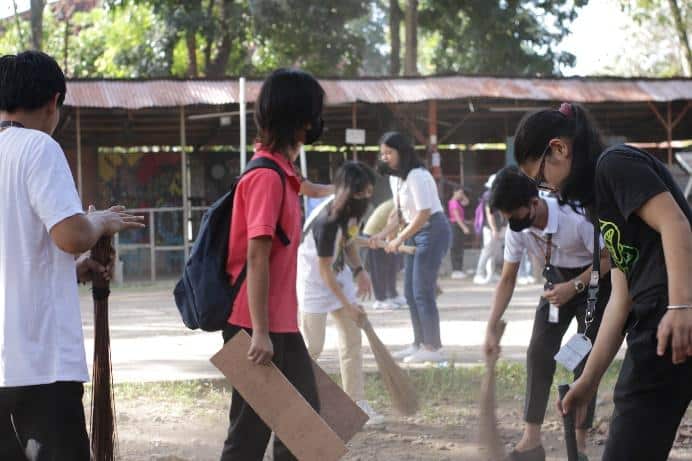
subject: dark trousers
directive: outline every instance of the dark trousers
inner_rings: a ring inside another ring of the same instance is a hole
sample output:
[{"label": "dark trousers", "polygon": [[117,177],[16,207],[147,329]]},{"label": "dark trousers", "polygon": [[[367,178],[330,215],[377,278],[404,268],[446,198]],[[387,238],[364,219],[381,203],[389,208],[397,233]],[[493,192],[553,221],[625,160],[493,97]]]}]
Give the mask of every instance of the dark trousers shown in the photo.
[{"label": "dark trousers", "polygon": [[[230,414],[230,425],[221,456],[221,461],[262,461],[271,435],[271,431],[239,393],[234,389],[232,395]],[[274,349],[273,362],[315,410],[319,411],[319,400],[311,360],[302,337],[300,333],[269,333]],[[296,459],[279,439],[275,437],[274,448],[274,461],[295,461]],[[232,338],[241,328],[230,325],[223,332],[223,337],[225,342]]]},{"label": "dark trousers", "polygon": [[368,249],[366,257],[366,266],[371,278],[375,299],[381,301],[397,297],[396,280],[400,265],[400,255],[387,253],[382,249]]},{"label": "dark trousers", "polygon": [[452,236],[451,257],[452,271],[463,271],[464,251],[465,234],[464,233],[457,223],[451,222]]},{"label": "dark trousers", "polygon": [[[573,318],[577,318],[578,326],[578,332],[583,333],[585,329],[586,292],[576,296],[568,303],[559,308],[559,314],[558,323],[548,323],[549,304],[544,298],[540,299],[534,322],[532,335],[527,353],[527,383],[524,414],[524,418],[527,423],[542,424],[544,419],[554,375],[556,368],[554,357],[560,349],[561,342]],[[586,335],[594,342],[611,289],[609,275],[602,279],[599,290],[599,299],[594,320]],[[582,425],[584,429],[592,427],[594,417],[596,399],[595,395],[588,408],[586,418]],[[565,280],[570,280],[582,273],[583,269],[569,269],[559,268]],[[586,358],[574,372],[575,379],[580,376],[586,363]]]},{"label": "dark trousers", "polygon": [[615,406],[603,457],[603,461],[663,461],[667,459],[675,438],[679,424],[692,400],[692,358],[688,358],[684,364],[672,365],[670,346],[664,356],[660,357],[656,354],[657,340],[656,336],[658,321],[665,309],[667,302],[662,302],[652,322],[641,322],[630,329],[627,336],[627,351],[614,392],[614,400]]},{"label": "dark trousers", "polygon": [[432,215],[429,220],[429,224],[419,231],[406,243],[415,245],[416,251],[414,255],[405,255],[405,296],[409,307],[414,334],[414,344],[418,345],[423,344],[437,348],[441,347],[439,312],[436,303],[436,293],[438,273],[442,260],[449,248],[451,238],[449,222],[443,213],[439,212]]},{"label": "dark trousers", "polygon": [[90,449],[82,401],[83,393],[83,384],[76,382],[58,382],[49,384],[30,386],[0,388],[0,461],[90,461]]}]

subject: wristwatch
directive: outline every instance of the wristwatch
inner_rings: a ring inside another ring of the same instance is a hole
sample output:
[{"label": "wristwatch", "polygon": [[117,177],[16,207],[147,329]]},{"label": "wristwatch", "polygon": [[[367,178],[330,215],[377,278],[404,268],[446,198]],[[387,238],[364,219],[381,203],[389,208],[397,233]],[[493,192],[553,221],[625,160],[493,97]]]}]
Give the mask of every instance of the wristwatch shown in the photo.
[{"label": "wristwatch", "polygon": [[574,286],[577,294],[581,293],[585,290],[586,286],[580,279],[576,278],[575,280],[574,278]]}]

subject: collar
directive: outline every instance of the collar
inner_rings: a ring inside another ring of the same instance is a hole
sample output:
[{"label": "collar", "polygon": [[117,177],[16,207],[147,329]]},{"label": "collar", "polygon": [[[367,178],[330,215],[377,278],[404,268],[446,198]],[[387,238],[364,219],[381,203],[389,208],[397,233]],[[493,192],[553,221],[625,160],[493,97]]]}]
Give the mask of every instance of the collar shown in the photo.
[{"label": "collar", "polygon": [[559,205],[556,199],[548,197],[544,197],[543,199],[546,205],[548,216],[547,225],[543,231],[543,235],[552,234],[557,233],[558,227]]},{"label": "collar", "polygon": [[269,158],[273,160],[281,167],[285,174],[287,181],[296,191],[300,191],[301,183],[300,179],[297,174],[295,165],[287,159],[286,156],[280,153],[274,153],[264,149],[261,145],[257,144],[255,146],[255,152],[254,156]]}]

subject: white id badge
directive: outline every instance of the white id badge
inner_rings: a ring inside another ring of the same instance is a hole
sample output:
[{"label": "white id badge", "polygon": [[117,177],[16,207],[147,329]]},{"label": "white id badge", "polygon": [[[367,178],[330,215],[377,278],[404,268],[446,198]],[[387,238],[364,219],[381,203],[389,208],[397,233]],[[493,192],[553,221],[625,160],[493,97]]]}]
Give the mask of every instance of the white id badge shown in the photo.
[{"label": "white id badge", "polygon": [[554,358],[556,361],[571,371],[574,371],[588,355],[592,348],[592,343],[589,338],[582,334],[575,334],[559,351]]},{"label": "white id badge", "polygon": [[551,304],[549,305],[549,309],[548,322],[551,323],[559,323],[559,308],[555,305]]}]

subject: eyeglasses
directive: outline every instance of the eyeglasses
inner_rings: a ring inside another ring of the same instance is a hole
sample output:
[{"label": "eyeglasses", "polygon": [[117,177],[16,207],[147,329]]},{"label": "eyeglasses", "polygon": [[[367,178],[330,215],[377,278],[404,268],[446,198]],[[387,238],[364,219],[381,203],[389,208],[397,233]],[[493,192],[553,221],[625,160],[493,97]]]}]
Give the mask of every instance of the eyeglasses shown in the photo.
[{"label": "eyeglasses", "polygon": [[534,183],[538,189],[547,190],[555,193],[555,188],[554,188],[546,182],[544,173],[546,160],[550,147],[550,141],[546,146],[539,159],[540,162],[538,171],[535,177],[528,176]]}]

